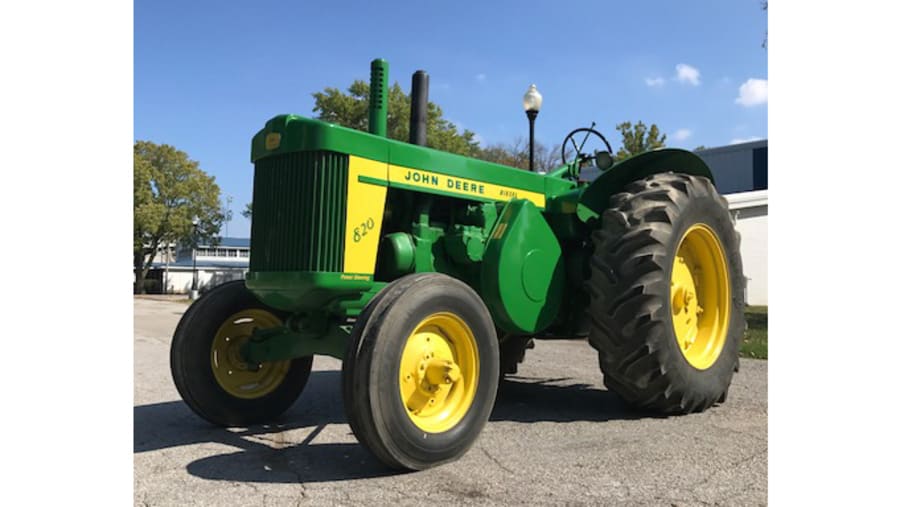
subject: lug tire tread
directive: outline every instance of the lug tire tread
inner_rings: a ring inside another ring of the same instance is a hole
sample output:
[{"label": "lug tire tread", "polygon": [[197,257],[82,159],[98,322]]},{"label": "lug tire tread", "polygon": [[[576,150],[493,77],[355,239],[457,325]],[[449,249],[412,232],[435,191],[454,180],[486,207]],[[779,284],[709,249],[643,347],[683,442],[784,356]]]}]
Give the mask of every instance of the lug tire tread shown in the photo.
[{"label": "lug tire tread", "polygon": [[[672,262],[674,234],[679,226],[679,217],[698,199],[720,216],[728,213],[728,204],[707,178],[670,172],[651,176],[630,183],[610,198],[610,207],[601,214],[601,227],[592,232],[594,254],[590,262],[591,276],[589,281],[591,329],[588,342],[597,350],[605,385],[635,407],[663,414],[680,414],[704,410],[726,397],[732,374],[737,366],[740,335],[735,338],[734,325],[743,330],[743,276],[732,281],[733,307],[740,307],[739,315],[733,315],[725,347],[710,372],[696,370],[689,366],[676,345],[668,316],[668,264]],[[728,229],[716,230],[723,242],[732,272],[741,273],[739,253],[735,261],[733,254],[738,247],[740,239],[729,213]]]}]

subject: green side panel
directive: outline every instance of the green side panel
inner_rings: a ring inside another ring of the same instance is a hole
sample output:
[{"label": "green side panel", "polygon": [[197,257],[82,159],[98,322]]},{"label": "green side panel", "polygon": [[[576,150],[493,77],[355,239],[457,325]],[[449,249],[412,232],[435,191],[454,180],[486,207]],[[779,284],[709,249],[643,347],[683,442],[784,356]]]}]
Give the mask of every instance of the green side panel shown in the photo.
[{"label": "green side panel", "polygon": [[343,270],[347,194],[348,155],[320,151],[287,153],[258,160],[255,169],[253,197],[253,218],[251,226],[251,243],[250,272],[279,271],[305,271],[338,272]]},{"label": "green side panel", "polygon": [[552,230],[540,212],[529,200],[513,200],[506,205],[493,231],[486,247],[481,274],[482,295],[497,324],[506,331],[516,333],[533,333],[542,330],[551,324],[557,315],[564,285],[564,267],[561,248]]},{"label": "green side panel", "polygon": [[628,183],[654,174],[671,171],[706,177],[713,181],[712,173],[704,161],[690,151],[678,149],[661,149],[640,154],[620,162],[604,172],[585,189],[579,204],[578,217],[585,221],[593,216],[601,214],[609,205],[609,200],[612,195],[620,191]]},{"label": "green side panel", "polygon": [[282,272],[251,272],[247,274],[245,282],[247,288],[264,303],[278,309],[295,312],[317,310],[332,306],[333,311],[357,306],[364,294],[376,288],[377,284],[371,275],[360,275],[354,274],[288,271]]},{"label": "green side panel", "polygon": [[268,121],[263,129],[254,136],[252,143],[251,160],[255,162],[274,156],[300,151],[329,151],[354,155],[398,166],[432,171],[463,179],[469,179],[551,195],[571,189],[576,183],[559,178],[554,178],[498,164],[483,161],[390,139],[324,122],[295,115],[279,115]]},{"label": "green side panel", "polygon": [[580,187],[558,195],[548,200],[545,212],[546,219],[558,238],[562,240],[576,240],[585,238],[585,226],[577,215],[578,206],[582,195],[586,187]]}]

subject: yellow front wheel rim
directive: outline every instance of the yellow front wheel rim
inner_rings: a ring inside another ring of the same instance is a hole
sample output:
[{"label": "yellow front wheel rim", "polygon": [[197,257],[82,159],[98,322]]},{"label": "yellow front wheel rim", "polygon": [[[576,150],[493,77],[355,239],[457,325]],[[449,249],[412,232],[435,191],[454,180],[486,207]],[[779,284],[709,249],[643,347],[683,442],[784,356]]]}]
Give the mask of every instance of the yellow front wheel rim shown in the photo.
[{"label": "yellow front wheel rim", "polygon": [[474,335],[468,325],[457,315],[446,312],[432,314],[422,320],[408,337],[402,352],[399,373],[399,392],[410,419],[421,430],[432,433],[446,432],[460,422],[472,405],[477,387],[479,375],[479,357]]},{"label": "yellow front wheel rim", "polygon": [[719,356],[727,340],[731,297],[731,288],[724,250],[718,237],[710,227],[704,224],[695,224],[687,230],[681,238],[673,264],[670,292],[671,311],[675,335],[680,350],[690,365],[701,370],[709,368]]},{"label": "yellow front wheel rim", "polygon": [[231,315],[219,328],[213,340],[211,348],[211,365],[215,379],[222,389],[231,396],[243,399],[256,399],[271,393],[283,382],[290,368],[291,360],[271,362],[258,365],[248,365],[241,356],[240,349],[249,339],[254,328],[267,328],[281,325],[281,320],[269,312],[258,309],[246,309]]}]

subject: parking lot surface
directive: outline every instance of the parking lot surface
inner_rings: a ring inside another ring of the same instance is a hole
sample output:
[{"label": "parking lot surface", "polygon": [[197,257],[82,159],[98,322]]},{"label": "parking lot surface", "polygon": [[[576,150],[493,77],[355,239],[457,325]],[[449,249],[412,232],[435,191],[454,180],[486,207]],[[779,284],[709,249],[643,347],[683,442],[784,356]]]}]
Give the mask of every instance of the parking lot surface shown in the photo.
[{"label": "parking lot surface", "polygon": [[538,341],[516,374],[502,385],[491,419],[473,448],[459,461],[422,472],[398,473],[386,469],[358,444],[345,420],[340,392],[340,361],[326,357],[316,357],[309,383],[298,401],[278,422],[271,425],[232,429],[217,428],[196,417],[180,399],[169,374],[169,345],[173,331],[187,305],[174,301],[134,298],[134,499],[136,505],[244,505],[248,506],[333,505],[562,505],[759,505],[767,502],[767,362],[743,359],[726,403],[699,414],[661,419],[631,410],[603,386],[595,351],[583,340]]}]

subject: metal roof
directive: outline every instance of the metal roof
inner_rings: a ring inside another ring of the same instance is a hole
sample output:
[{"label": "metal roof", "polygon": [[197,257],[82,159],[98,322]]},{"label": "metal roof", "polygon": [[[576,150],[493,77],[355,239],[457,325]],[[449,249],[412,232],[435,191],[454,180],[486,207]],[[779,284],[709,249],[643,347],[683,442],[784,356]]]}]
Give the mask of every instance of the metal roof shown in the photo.
[{"label": "metal roof", "polygon": [[[250,238],[222,237],[221,237],[217,245],[215,246],[224,247],[232,247],[249,248],[250,244]],[[200,247],[209,247],[213,245],[206,243],[202,243],[197,245]]]},{"label": "metal roof", "polygon": [[[197,260],[196,265],[197,269],[218,268],[230,268],[234,269],[238,268],[245,269],[249,269],[249,260],[245,258],[239,260],[222,262],[218,261]],[[179,259],[168,263],[168,268],[185,268],[192,269],[193,263],[191,258]],[[166,267],[166,263],[155,259],[151,266],[154,269]]]},{"label": "metal roof", "polygon": [[752,150],[753,149],[767,147],[768,143],[768,139],[760,139],[762,140],[757,140],[739,143],[716,147],[713,147],[701,150],[697,150],[695,153],[700,156],[708,154],[729,152],[736,151]]}]

